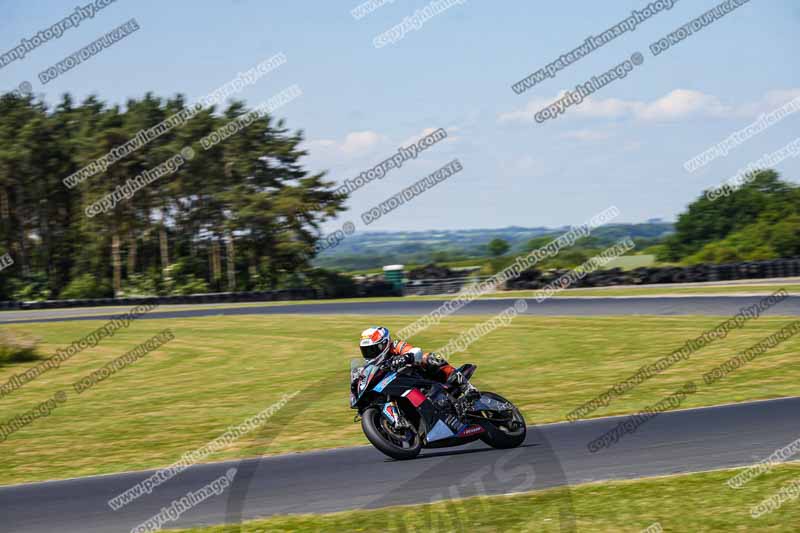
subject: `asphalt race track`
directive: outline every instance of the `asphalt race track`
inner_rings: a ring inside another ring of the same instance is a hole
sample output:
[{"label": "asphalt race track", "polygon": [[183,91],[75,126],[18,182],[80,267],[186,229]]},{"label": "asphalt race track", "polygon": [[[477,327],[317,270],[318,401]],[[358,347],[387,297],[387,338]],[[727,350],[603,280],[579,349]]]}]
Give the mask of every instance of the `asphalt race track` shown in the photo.
[{"label": "asphalt race track", "polygon": [[[683,297],[585,297],[581,298],[563,297],[552,298],[539,303],[534,299],[525,299],[529,306],[523,314],[545,316],[641,315],[699,315],[732,316],[740,309],[761,301],[764,296],[687,296]],[[422,316],[434,310],[448,300],[415,300],[399,299],[395,301],[359,302],[343,302],[252,306],[244,307],[206,307],[198,309],[169,310],[167,305],[144,315],[140,319],[204,317],[211,316],[260,315],[278,314],[353,315],[412,315]],[[0,323],[24,323],[75,320],[106,320],[125,311],[119,307],[106,313],[101,309],[89,309],[84,308],[34,311],[7,311],[0,313]],[[492,315],[502,312],[514,303],[514,299],[507,298],[475,299],[455,314]],[[768,315],[800,316],[800,296],[790,296],[764,313]]]},{"label": "asphalt race track", "polygon": [[[526,444],[514,450],[498,451],[477,442],[467,447],[426,451],[414,461],[397,462],[389,460],[369,446],[195,466],[118,511],[111,511],[106,502],[153,472],[128,473],[0,488],[0,531],[27,533],[101,533],[128,531],[188,492],[196,490],[219,477],[232,467],[239,469],[233,485],[219,496],[214,496],[166,527],[230,522],[276,514],[329,512],[357,508],[371,508],[396,504],[423,503],[454,496],[509,493],[598,480],[623,479],[732,467],[754,463],[796,439],[800,420],[800,397],[701,409],[663,413],[608,448],[590,454],[586,444],[619,423],[620,417],[548,425],[530,429]],[[569,497],[564,497],[563,507],[569,508]]]}]

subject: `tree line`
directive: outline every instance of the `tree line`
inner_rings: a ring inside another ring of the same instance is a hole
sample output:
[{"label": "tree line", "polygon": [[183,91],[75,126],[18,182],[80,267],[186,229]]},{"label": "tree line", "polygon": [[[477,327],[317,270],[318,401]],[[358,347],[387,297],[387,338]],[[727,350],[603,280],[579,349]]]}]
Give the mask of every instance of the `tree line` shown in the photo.
[{"label": "tree line", "polygon": [[[284,121],[266,113],[217,144],[201,146],[199,141],[251,113],[244,102],[234,101],[222,109],[206,108],[181,125],[163,133],[102,171],[69,188],[63,180],[168,118],[188,108],[183,96],[163,98],[150,93],[139,99],[129,99],[124,106],[107,104],[94,95],[79,103],[67,93],[54,108],[33,97],[11,93],[0,96],[0,257],[8,253],[15,263],[0,273],[0,299],[87,298],[147,294],[183,294],[213,291],[267,290],[302,283],[304,274],[314,274],[310,267],[321,223],[341,212],[346,197],[334,193],[334,182],[326,181],[324,173],[304,169],[303,131],[290,131]],[[193,156],[165,172],[154,170],[185,153],[188,146]],[[141,184],[134,194],[121,193],[134,182]]]},{"label": "tree line", "polygon": [[679,216],[675,226],[675,233],[666,239],[662,246],[655,247],[659,260],[689,264],[708,263],[720,263],[800,257],[800,187],[781,178],[775,170],[762,170],[749,175],[746,182],[730,194],[716,199],[711,199],[705,194],[690,204],[685,212]]}]

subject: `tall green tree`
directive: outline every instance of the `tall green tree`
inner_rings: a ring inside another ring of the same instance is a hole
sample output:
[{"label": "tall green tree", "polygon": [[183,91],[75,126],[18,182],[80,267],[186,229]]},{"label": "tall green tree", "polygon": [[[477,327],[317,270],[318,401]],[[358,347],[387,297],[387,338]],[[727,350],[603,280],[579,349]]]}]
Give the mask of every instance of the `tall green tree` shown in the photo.
[{"label": "tall green tree", "polygon": [[[108,296],[127,292],[190,292],[200,290],[243,290],[274,288],[308,271],[321,223],[343,210],[343,199],[335,195],[323,172],[311,172],[303,166],[302,132],[293,132],[273,116],[265,116],[206,151],[198,141],[250,112],[244,102],[232,102],[223,110],[205,109],[74,188],[67,188],[61,180],[188,106],[181,95],[165,99],[148,92],[140,99],[129,99],[124,106],[108,106],[94,95],[77,104],[66,94],[53,110],[33,98],[10,94],[0,97],[0,251],[10,252],[16,265],[1,274],[0,297]],[[144,172],[156,168],[189,146],[196,154],[175,172],[160,178],[103,213],[88,218],[85,209]]]},{"label": "tall green tree", "polygon": [[[675,228],[675,233],[667,239],[660,259],[670,261],[707,262],[719,262],[758,259],[767,259],[794,254],[795,246],[791,233],[794,228],[795,215],[800,214],[800,193],[797,186],[781,180],[775,171],[765,170],[756,174],[753,179],[728,195],[712,201],[704,195],[689,205],[687,211],[679,216]],[[775,225],[782,223],[781,227],[776,231]]]},{"label": "tall green tree", "polygon": [[499,257],[507,253],[510,249],[509,243],[504,240],[499,238],[496,238],[488,243],[488,249],[490,253],[493,257]]}]

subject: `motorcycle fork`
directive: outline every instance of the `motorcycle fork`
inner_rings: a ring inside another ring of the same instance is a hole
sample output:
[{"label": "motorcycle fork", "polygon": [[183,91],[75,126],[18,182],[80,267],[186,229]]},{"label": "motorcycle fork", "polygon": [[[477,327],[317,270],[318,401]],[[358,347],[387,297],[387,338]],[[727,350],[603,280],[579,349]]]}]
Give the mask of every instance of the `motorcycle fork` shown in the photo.
[{"label": "motorcycle fork", "polygon": [[383,415],[394,427],[399,428],[408,427],[408,423],[405,420],[395,401],[385,403],[381,411]]}]

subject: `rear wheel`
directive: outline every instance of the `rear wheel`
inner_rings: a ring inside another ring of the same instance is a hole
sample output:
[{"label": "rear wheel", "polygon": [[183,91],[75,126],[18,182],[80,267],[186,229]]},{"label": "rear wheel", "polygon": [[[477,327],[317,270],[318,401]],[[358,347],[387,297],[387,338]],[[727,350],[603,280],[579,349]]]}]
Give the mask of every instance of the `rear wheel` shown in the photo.
[{"label": "rear wheel", "polygon": [[[485,419],[488,427],[484,427],[487,431],[480,436],[481,440],[492,447],[500,449],[506,449],[518,447],[524,442],[527,430],[525,421],[518,409],[510,402],[501,396],[493,393],[482,393],[482,396],[491,398],[495,400],[509,404],[511,407],[510,412],[502,414],[504,416],[494,416],[489,419]],[[501,413],[496,413],[496,415],[501,415]]]},{"label": "rear wheel", "polygon": [[377,408],[368,408],[362,415],[362,428],[370,443],[387,456],[400,460],[414,459],[420,452],[422,447],[421,440],[417,432],[412,428],[406,428],[399,430],[393,427]]}]

